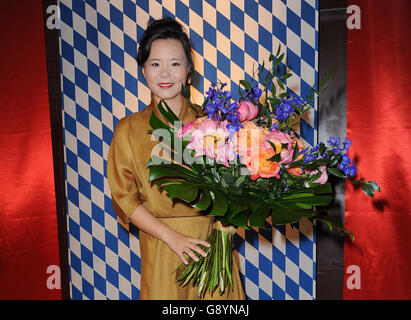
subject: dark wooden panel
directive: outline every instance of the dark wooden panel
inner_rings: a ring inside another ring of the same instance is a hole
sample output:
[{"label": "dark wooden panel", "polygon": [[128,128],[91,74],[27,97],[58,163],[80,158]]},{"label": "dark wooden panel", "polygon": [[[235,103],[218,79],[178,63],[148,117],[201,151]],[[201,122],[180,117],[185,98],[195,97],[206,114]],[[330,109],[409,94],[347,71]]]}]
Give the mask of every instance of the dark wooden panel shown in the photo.
[{"label": "dark wooden panel", "polygon": [[[347,82],[347,39],[346,16],[347,0],[320,0],[319,27],[319,80],[325,80],[331,71],[334,75],[327,88],[321,95],[319,99],[318,118],[318,141],[327,141],[330,136],[345,138],[346,134],[346,110],[347,98],[346,94]],[[330,232],[326,226],[318,222],[317,233],[316,283],[316,293],[317,299],[343,299],[344,262],[344,244],[343,239],[337,231]],[[337,181],[330,177],[335,193],[335,198],[331,208],[331,215],[344,221],[345,199],[345,182]]]},{"label": "dark wooden panel", "polygon": [[67,214],[66,209],[65,186],[64,154],[63,147],[62,112],[61,92],[60,71],[59,42],[58,29],[49,29],[47,26],[47,19],[50,15],[47,11],[48,6],[57,5],[57,0],[43,0],[43,11],[46,51],[49,101],[51,128],[55,190],[57,215],[57,223],[59,243],[59,253],[61,276],[62,299],[70,299],[69,282],[68,246],[67,233]]}]

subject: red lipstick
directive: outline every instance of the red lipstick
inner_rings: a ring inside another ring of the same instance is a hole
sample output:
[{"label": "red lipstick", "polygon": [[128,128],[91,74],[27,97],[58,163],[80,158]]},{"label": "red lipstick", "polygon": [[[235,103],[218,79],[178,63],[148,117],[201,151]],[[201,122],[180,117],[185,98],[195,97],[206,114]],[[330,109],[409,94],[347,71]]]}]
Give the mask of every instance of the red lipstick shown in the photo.
[{"label": "red lipstick", "polygon": [[172,87],[174,84],[172,83],[159,83],[158,86],[163,89],[167,89]]}]

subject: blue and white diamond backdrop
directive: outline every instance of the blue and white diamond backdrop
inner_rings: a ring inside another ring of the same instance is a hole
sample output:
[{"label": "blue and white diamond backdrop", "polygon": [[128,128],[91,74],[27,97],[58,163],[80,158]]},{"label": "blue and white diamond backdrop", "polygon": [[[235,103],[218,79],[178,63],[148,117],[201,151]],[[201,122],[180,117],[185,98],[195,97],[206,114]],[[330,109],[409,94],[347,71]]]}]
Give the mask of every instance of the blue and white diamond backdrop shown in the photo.
[{"label": "blue and white diamond backdrop", "polygon": [[[64,147],[66,178],[67,214],[71,299],[139,299],[140,273],[139,238],[137,229],[127,230],[120,225],[113,210],[106,175],[106,159],[114,128],[118,121],[125,116],[142,110],[149,102],[150,94],[134,58],[137,51],[137,44],[150,18],[174,17],[184,25],[193,42],[196,71],[192,95],[194,102],[201,104],[204,94],[211,82],[219,79],[230,84],[234,95],[238,90],[236,84],[241,79],[249,79],[257,67],[281,44],[287,63],[294,76],[287,80],[287,88],[293,94],[304,97],[317,82],[318,40],[318,0],[113,0],[60,0],[61,27],[60,33],[61,83],[62,88]],[[275,227],[268,231],[254,229],[238,231],[235,241],[244,288],[248,299],[315,299],[315,272],[316,243],[315,228],[308,220],[292,226]],[[316,107],[301,123],[301,134],[308,144],[316,143]]]}]

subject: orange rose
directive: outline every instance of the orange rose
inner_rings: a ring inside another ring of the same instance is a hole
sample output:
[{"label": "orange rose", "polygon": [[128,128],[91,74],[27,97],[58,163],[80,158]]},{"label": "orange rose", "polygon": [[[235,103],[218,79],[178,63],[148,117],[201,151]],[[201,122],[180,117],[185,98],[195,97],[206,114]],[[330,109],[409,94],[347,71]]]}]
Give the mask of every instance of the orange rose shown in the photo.
[{"label": "orange rose", "polygon": [[303,172],[302,173],[302,168],[300,167],[293,167],[291,168],[290,168],[287,170],[288,172],[289,173],[296,176],[301,176]]}]

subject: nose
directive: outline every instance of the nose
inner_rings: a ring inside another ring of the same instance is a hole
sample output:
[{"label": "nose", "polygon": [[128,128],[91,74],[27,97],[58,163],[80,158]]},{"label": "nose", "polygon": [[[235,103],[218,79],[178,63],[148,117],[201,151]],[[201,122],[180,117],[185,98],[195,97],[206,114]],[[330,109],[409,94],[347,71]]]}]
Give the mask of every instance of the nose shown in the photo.
[{"label": "nose", "polygon": [[166,78],[170,76],[170,71],[168,66],[167,65],[163,65],[161,69],[161,73],[160,73],[162,77]]}]

